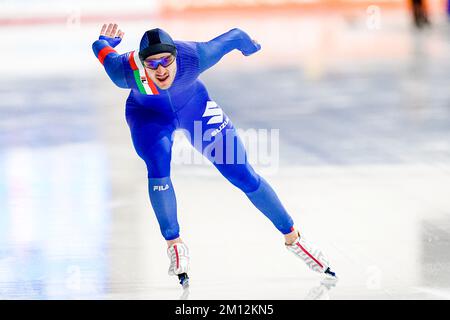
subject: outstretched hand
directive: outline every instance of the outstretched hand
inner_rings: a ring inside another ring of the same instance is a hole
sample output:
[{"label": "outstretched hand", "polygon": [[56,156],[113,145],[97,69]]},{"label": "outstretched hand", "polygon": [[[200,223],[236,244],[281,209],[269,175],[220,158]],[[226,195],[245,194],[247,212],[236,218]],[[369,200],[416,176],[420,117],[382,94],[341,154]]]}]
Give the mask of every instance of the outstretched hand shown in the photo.
[{"label": "outstretched hand", "polygon": [[119,25],[110,23],[111,24],[103,24],[102,28],[100,33],[99,40],[103,40],[107,41],[110,46],[114,48],[115,47],[120,43],[125,33],[120,30],[121,29],[117,30]]}]

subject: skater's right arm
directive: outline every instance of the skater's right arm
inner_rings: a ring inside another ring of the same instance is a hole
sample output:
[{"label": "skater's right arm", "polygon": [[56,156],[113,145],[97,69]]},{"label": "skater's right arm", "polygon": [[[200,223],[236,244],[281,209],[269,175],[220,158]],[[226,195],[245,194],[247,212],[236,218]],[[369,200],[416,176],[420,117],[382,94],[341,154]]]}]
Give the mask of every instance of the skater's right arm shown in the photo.
[{"label": "skater's right arm", "polygon": [[124,33],[120,30],[117,31],[117,24],[109,24],[108,27],[105,23],[101,30],[99,40],[95,41],[92,46],[95,55],[103,65],[109,77],[118,87],[125,88],[130,88],[127,82],[123,63],[127,61],[127,54],[119,55],[114,49],[122,40]]}]

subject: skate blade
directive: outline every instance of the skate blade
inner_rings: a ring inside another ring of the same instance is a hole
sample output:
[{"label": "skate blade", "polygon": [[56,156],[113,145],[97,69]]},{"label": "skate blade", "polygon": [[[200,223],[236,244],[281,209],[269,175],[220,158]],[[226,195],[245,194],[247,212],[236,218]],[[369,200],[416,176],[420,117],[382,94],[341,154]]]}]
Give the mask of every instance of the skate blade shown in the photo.
[{"label": "skate blade", "polygon": [[189,278],[187,274],[185,273],[181,274],[178,275],[179,281],[179,282],[182,286],[184,290],[185,289],[189,287]]},{"label": "skate blade", "polygon": [[184,289],[188,289],[189,287],[189,280],[188,279],[186,280],[182,283],[181,284],[183,288]]}]

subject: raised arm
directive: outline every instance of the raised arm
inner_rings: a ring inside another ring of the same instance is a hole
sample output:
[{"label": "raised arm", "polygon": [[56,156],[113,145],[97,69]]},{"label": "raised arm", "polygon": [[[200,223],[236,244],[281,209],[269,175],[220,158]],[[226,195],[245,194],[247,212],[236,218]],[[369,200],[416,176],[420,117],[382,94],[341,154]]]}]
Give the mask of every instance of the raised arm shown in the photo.
[{"label": "raised arm", "polygon": [[261,46],[254,40],[252,40],[248,34],[237,28],[235,28],[207,42],[197,42],[197,49],[199,54],[200,72],[204,71],[216,64],[224,55],[235,49],[239,50],[246,56],[250,55],[260,50]]},{"label": "raised arm", "polygon": [[117,31],[117,24],[109,24],[108,27],[105,23],[101,30],[99,40],[95,41],[92,46],[94,53],[98,59],[103,65],[109,77],[118,87],[125,88],[129,88],[126,79],[123,63],[125,56],[117,53],[114,49],[122,40],[124,33],[120,30]]}]

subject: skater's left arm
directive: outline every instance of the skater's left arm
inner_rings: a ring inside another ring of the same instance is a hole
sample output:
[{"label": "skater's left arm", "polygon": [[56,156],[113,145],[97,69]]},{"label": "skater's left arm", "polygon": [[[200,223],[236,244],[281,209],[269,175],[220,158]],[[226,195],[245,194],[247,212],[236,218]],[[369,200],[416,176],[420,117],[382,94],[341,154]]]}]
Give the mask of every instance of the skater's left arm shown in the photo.
[{"label": "skater's left arm", "polygon": [[260,44],[254,40],[245,32],[237,28],[231,30],[207,42],[197,42],[196,44],[198,52],[200,72],[202,72],[213,66],[225,55],[235,49],[241,51],[243,55],[248,56],[260,50],[261,48]]}]

